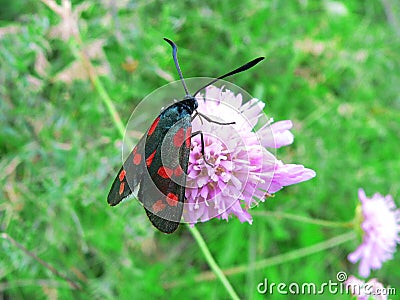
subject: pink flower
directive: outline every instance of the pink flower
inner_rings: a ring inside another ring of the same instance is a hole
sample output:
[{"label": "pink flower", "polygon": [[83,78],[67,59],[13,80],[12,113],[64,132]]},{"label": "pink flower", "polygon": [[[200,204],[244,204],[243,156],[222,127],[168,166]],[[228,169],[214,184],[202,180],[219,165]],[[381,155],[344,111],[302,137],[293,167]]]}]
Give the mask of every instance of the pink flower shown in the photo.
[{"label": "pink flower", "polygon": [[293,143],[293,136],[289,130],[292,126],[292,121],[283,121],[272,124],[263,114],[264,103],[254,98],[244,103],[241,94],[236,95],[227,89],[210,86],[205,90],[205,96],[198,95],[197,99],[199,103],[198,111],[212,119],[221,122],[236,122],[232,125],[221,125],[204,120],[201,116],[192,120],[193,132],[200,130],[204,133],[205,146],[204,150],[205,158],[209,164],[205,163],[201,152],[202,148],[200,134],[191,139],[191,150],[189,159],[184,220],[192,224],[200,221],[204,222],[214,217],[227,220],[232,214],[238,217],[240,221],[252,223],[252,218],[248,210],[259,201],[264,201],[267,193],[273,193],[286,186],[310,179],[315,176],[315,172],[300,165],[286,165],[267,150],[267,147],[276,148]]},{"label": "pink flower", "polygon": [[388,299],[387,295],[390,295],[391,291],[389,288],[384,288],[383,284],[376,279],[372,279],[365,283],[365,281],[359,279],[351,275],[345,282],[346,290],[354,296],[355,296],[357,300],[367,300],[371,299],[378,300],[384,300]]},{"label": "pink flower", "polygon": [[361,204],[362,221],[361,228],[363,232],[362,243],[355,251],[348,255],[349,261],[353,263],[360,261],[359,270],[359,274],[363,277],[369,277],[371,269],[375,270],[381,268],[383,262],[392,259],[393,254],[396,250],[397,243],[400,243],[400,210],[397,209],[391,195],[383,196],[378,193],[374,194],[372,198],[367,198],[363,189],[359,189],[358,194]]}]

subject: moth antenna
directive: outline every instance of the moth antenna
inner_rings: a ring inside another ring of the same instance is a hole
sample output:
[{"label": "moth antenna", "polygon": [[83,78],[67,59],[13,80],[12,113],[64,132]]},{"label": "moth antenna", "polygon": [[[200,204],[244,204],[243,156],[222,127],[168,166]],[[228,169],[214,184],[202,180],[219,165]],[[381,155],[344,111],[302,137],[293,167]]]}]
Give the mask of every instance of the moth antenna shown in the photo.
[{"label": "moth antenna", "polygon": [[213,80],[204,86],[202,87],[193,94],[193,98],[194,97],[203,89],[214,83],[219,80],[238,73],[245,71],[253,67],[265,58],[266,57],[259,57],[243,65],[238,68],[219,77]]},{"label": "moth antenna", "polygon": [[164,38],[164,40],[170,44],[172,48],[172,53],[174,62],[179,75],[181,81],[185,91],[186,95],[186,96],[190,96],[190,94],[188,90],[182,74],[179,64],[177,56],[177,47],[175,43],[167,38]]}]

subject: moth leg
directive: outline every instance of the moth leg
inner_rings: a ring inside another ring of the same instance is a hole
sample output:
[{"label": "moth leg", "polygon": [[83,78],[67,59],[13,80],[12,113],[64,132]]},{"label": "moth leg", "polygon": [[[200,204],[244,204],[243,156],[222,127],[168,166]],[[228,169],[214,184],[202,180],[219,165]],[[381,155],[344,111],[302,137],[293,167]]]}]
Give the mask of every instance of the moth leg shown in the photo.
[{"label": "moth leg", "polygon": [[197,110],[196,110],[194,115],[192,117],[191,121],[193,121],[198,115],[200,120],[200,121],[203,126],[203,121],[199,114]]},{"label": "moth leg", "polygon": [[192,120],[198,116],[199,116],[201,122],[202,124],[202,119],[200,118],[203,118],[208,121],[208,122],[213,123],[220,125],[229,125],[236,124],[236,122],[229,122],[223,123],[225,122],[219,122],[214,120],[203,114],[196,111],[192,118]]},{"label": "moth leg", "polygon": [[201,153],[203,157],[205,163],[210,166],[214,168],[215,166],[206,159],[204,150],[205,148],[204,136],[202,131],[196,131],[191,134],[191,138],[197,135],[200,135],[201,141]]}]

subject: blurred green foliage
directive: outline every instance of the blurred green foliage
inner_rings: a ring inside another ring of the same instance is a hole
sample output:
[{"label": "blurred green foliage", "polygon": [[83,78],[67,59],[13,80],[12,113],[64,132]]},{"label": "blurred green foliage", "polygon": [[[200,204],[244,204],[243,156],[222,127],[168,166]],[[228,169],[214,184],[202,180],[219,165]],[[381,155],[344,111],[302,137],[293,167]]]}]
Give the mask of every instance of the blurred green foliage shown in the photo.
[{"label": "blurred green foliage", "polygon": [[[149,93],[177,77],[170,55],[170,47],[161,39],[168,36],[178,44],[180,62],[185,76],[216,76],[262,54],[268,59],[255,69],[230,80],[267,103],[266,113],[276,120],[290,119],[294,121],[295,144],[277,151],[283,162],[300,163],[317,171],[317,177],[309,182],[286,188],[254,210],[280,211],[334,221],[352,220],[357,202],[357,188],[363,187],[369,197],[376,192],[393,195],[399,205],[400,163],[398,156],[400,133],[400,76],[399,3],[390,0],[312,1],[196,1],[73,1],[72,8],[79,22],[79,28],[84,46],[123,120],[127,121],[135,105]],[[120,164],[121,139],[106,109],[90,82],[74,50],[78,47],[73,39],[60,39],[71,30],[54,11],[40,1],[0,1],[0,155],[0,229],[67,276],[82,283],[83,291],[74,291],[61,279],[5,239],[0,240],[0,294],[2,299],[91,299],[206,298],[225,299],[227,294],[218,280],[193,283],[193,277],[208,269],[203,257],[184,225],[171,237],[154,231],[139,204],[131,200],[112,210],[106,203],[108,189]],[[357,275],[357,267],[347,261],[346,256],[357,247],[359,240],[302,259],[255,271],[250,267],[257,261],[317,243],[343,233],[343,229],[329,229],[288,220],[255,216],[252,225],[242,224],[236,219],[227,222],[214,220],[197,226],[222,269],[247,264],[249,271],[229,277],[240,297],[246,299],[265,298],[257,293],[257,284],[267,278],[272,282],[325,282],[336,279],[338,270]],[[399,256],[397,252],[394,258],[372,274],[386,285],[396,286],[400,281]],[[172,289],[164,287],[172,282],[182,282]],[[280,299],[286,297],[274,294],[269,298]]]}]

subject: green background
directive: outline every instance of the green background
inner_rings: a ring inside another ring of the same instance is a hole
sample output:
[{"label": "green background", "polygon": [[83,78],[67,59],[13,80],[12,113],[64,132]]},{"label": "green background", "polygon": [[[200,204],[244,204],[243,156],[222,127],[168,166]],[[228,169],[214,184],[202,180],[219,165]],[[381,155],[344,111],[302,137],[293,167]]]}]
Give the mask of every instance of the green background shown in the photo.
[{"label": "green background", "polygon": [[[265,113],[277,120],[291,119],[294,123],[295,142],[290,146],[278,149],[278,157],[287,163],[299,163],[315,170],[318,176],[310,181],[286,188],[253,210],[280,212],[345,223],[353,219],[358,201],[356,189],[363,187],[368,197],[376,192],[391,194],[399,205],[400,163],[398,156],[400,132],[400,7],[398,2],[389,0],[375,1],[256,1],[252,0],[210,1],[73,1],[72,9],[78,21],[81,40],[59,38],[71,28],[42,1],[27,1],[0,1],[0,229],[3,234],[0,244],[0,299],[133,299],[201,298],[224,299],[229,297],[219,280],[194,281],[195,277],[210,269],[189,230],[183,225],[174,235],[165,235],[155,231],[138,203],[131,201],[112,209],[105,203],[109,188],[120,165],[121,137],[107,109],[87,75],[78,52],[84,48],[123,122],[126,123],[135,105],[149,93],[177,78],[169,47],[161,38],[168,37],[178,43],[180,64],[186,77],[219,75],[257,56],[266,56],[266,60],[254,69],[229,79],[266,103]],[[252,226],[232,218],[229,222],[214,220],[196,226],[222,270],[244,265],[242,272],[228,277],[239,296],[244,299],[261,299],[267,296],[257,294],[257,284],[267,278],[270,283],[313,282],[317,284],[335,280],[338,271],[358,275],[358,265],[353,265],[345,258],[360,244],[358,238],[337,247],[268,267],[253,269],[261,260],[311,246],[350,231],[351,228],[330,228],[271,216],[255,216]],[[372,274],[387,286],[400,288],[399,254],[395,252],[394,258]],[[83,287],[81,291],[74,290],[63,280],[21,250],[6,237],[10,237]],[[313,296],[281,296],[273,293],[268,299],[309,298]],[[345,299],[350,297],[325,294],[324,298]]]}]

